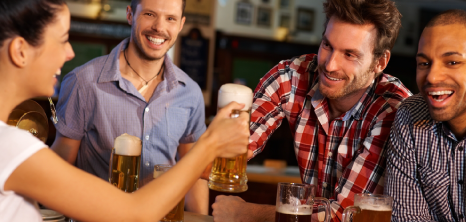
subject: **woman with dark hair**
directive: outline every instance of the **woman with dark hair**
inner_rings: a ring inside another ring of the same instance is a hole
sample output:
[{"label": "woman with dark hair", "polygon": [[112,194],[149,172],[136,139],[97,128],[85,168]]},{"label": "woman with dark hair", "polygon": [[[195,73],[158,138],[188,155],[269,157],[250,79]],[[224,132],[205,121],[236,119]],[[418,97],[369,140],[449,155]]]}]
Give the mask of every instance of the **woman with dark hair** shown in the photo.
[{"label": "woman with dark hair", "polygon": [[0,102],[0,221],[41,221],[41,216],[38,211],[36,201],[75,219],[86,221],[156,221],[161,218],[179,202],[190,187],[199,177],[208,164],[216,157],[233,157],[246,152],[249,134],[247,113],[236,119],[230,119],[229,115],[232,109],[240,109],[244,106],[234,102],[218,112],[217,116],[189,153],[168,172],[132,194],[123,192],[104,181],[74,167],[61,159],[43,143],[27,132],[5,124],[12,109],[24,100],[39,96],[50,96],[54,93],[53,86],[57,80],[55,76],[65,62],[73,58],[74,54],[68,40],[68,33],[70,26],[70,12],[63,0],[1,0],[0,6]]}]

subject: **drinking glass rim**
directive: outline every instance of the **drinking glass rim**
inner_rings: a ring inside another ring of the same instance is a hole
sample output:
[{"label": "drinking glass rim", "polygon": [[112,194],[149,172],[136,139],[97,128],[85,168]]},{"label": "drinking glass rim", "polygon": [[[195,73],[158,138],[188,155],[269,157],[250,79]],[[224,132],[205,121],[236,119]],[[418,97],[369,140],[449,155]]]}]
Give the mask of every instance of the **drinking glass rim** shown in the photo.
[{"label": "drinking glass rim", "polygon": [[312,184],[300,183],[294,183],[284,182],[280,182],[279,181],[278,186],[282,185],[289,186],[304,187],[316,187],[316,186]]},{"label": "drinking glass rim", "polygon": [[381,194],[364,193],[359,193],[355,194],[355,196],[362,197],[369,197],[377,199],[389,199],[393,200],[393,197],[387,195]]}]

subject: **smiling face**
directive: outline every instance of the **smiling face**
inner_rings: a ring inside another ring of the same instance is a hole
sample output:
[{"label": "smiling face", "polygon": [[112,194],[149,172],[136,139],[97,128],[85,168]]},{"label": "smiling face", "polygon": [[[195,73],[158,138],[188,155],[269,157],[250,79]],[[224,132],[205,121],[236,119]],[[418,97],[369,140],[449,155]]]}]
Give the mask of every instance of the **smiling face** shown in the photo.
[{"label": "smiling face", "polygon": [[56,13],[55,18],[45,28],[42,37],[43,41],[38,47],[30,46],[31,62],[27,67],[29,73],[26,77],[29,81],[24,81],[25,89],[33,90],[33,96],[52,96],[54,92],[53,86],[57,81],[56,74],[60,75],[60,70],[64,63],[70,60],[74,57],[74,53],[70,44],[68,41],[70,25],[70,13],[67,5],[62,5]]},{"label": "smiling face", "polygon": [[319,88],[320,92],[329,99],[336,99],[343,98],[354,95],[362,95],[375,77],[374,68],[375,66],[373,52],[374,40],[376,36],[376,30],[373,24],[357,25],[343,22],[332,16],[328,24],[319,49],[318,58]]},{"label": "smiling face", "polygon": [[181,30],[184,24],[185,19],[182,15],[182,0],[174,0],[170,1],[162,0],[141,0],[133,15],[131,8],[127,8],[127,18],[130,25],[132,25],[132,30],[131,41],[135,43],[137,51],[141,57],[147,60],[158,60],[164,57],[167,52],[173,45],[176,41],[178,34]]},{"label": "smiling face", "polygon": [[419,42],[418,53],[416,58],[417,64],[417,74],[416,79],[419,90],[428,104],[430,113],[433,119],[439,121],[446,121],[452,123],[460,123],[466,120],[466,26],[458,24],[450,24],[452,25],[435,26],[426,28],[423,32]]}]

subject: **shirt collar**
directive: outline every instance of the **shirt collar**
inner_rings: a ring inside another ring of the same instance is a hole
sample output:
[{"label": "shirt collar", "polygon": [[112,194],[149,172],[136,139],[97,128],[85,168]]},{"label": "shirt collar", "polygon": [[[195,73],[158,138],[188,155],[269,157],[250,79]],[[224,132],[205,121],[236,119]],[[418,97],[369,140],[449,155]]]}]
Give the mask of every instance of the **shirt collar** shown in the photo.
[{"label": "shirt collar", "polygon": [[165,68],[164,73],[164,77],[167,82],[168,89],[169,91],[175,88],[178,84],[179,83],[183,83],[181,84],[186,85],[187,80],[187,76],[182,74],[182,72],[178,67],[174,65],[170,57],[166,54],[165,57],[164,62]]},{"label": "shirt collar", "polygon": [[[434,127],[435,127],[437,131],[439,131],[444,134],[444,136],[448,137],[454,141],[460,141],[454,134],[449,127],[447,122],[445,122],[433,120],[432,122],[433,126]],[[434,130],[435,132],[435,129]]]},{"label": "shirt collar", "polygon": [[[129,42],[129,38],[127,38],[124,40],[112,50],[108,56],[108,59],[106,60],[99,77],[98,83],[102,83],[114,81],[120,81],[122,77],[119,66],[119,61],[120,55],[126,48]],[[167,86],[169,91],[177,86],[179,81],[185,85],[187,80],[185,75],[181,75],[179,68],[174,65],[170,57],[166,53],[164,60],[165,69],[163,74],[164,76],[164,81],[167,80]]]}]

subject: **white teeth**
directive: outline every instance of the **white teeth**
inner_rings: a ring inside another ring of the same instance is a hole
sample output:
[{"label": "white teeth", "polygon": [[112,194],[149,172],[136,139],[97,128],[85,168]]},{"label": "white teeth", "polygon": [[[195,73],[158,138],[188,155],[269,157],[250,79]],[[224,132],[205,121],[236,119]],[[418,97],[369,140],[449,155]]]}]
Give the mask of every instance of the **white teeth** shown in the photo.
[{"label": "white teeth", "polygon": [[434,96],[443,95],[450,95],[454,92],[452,91],[437,91],[435,92],[429,92],[429,95],[436,95]]},{"label": "white teeth", "polygon": [[155,38],[148,36],[147,38],[154,44],[159,45],[165,42],[165,40],[163,39]]},{"label": "white teeth", "polygon": [[325,74],[326,77],[333,81],[335,81],[344,80],[342,79],[333,78]]}]

